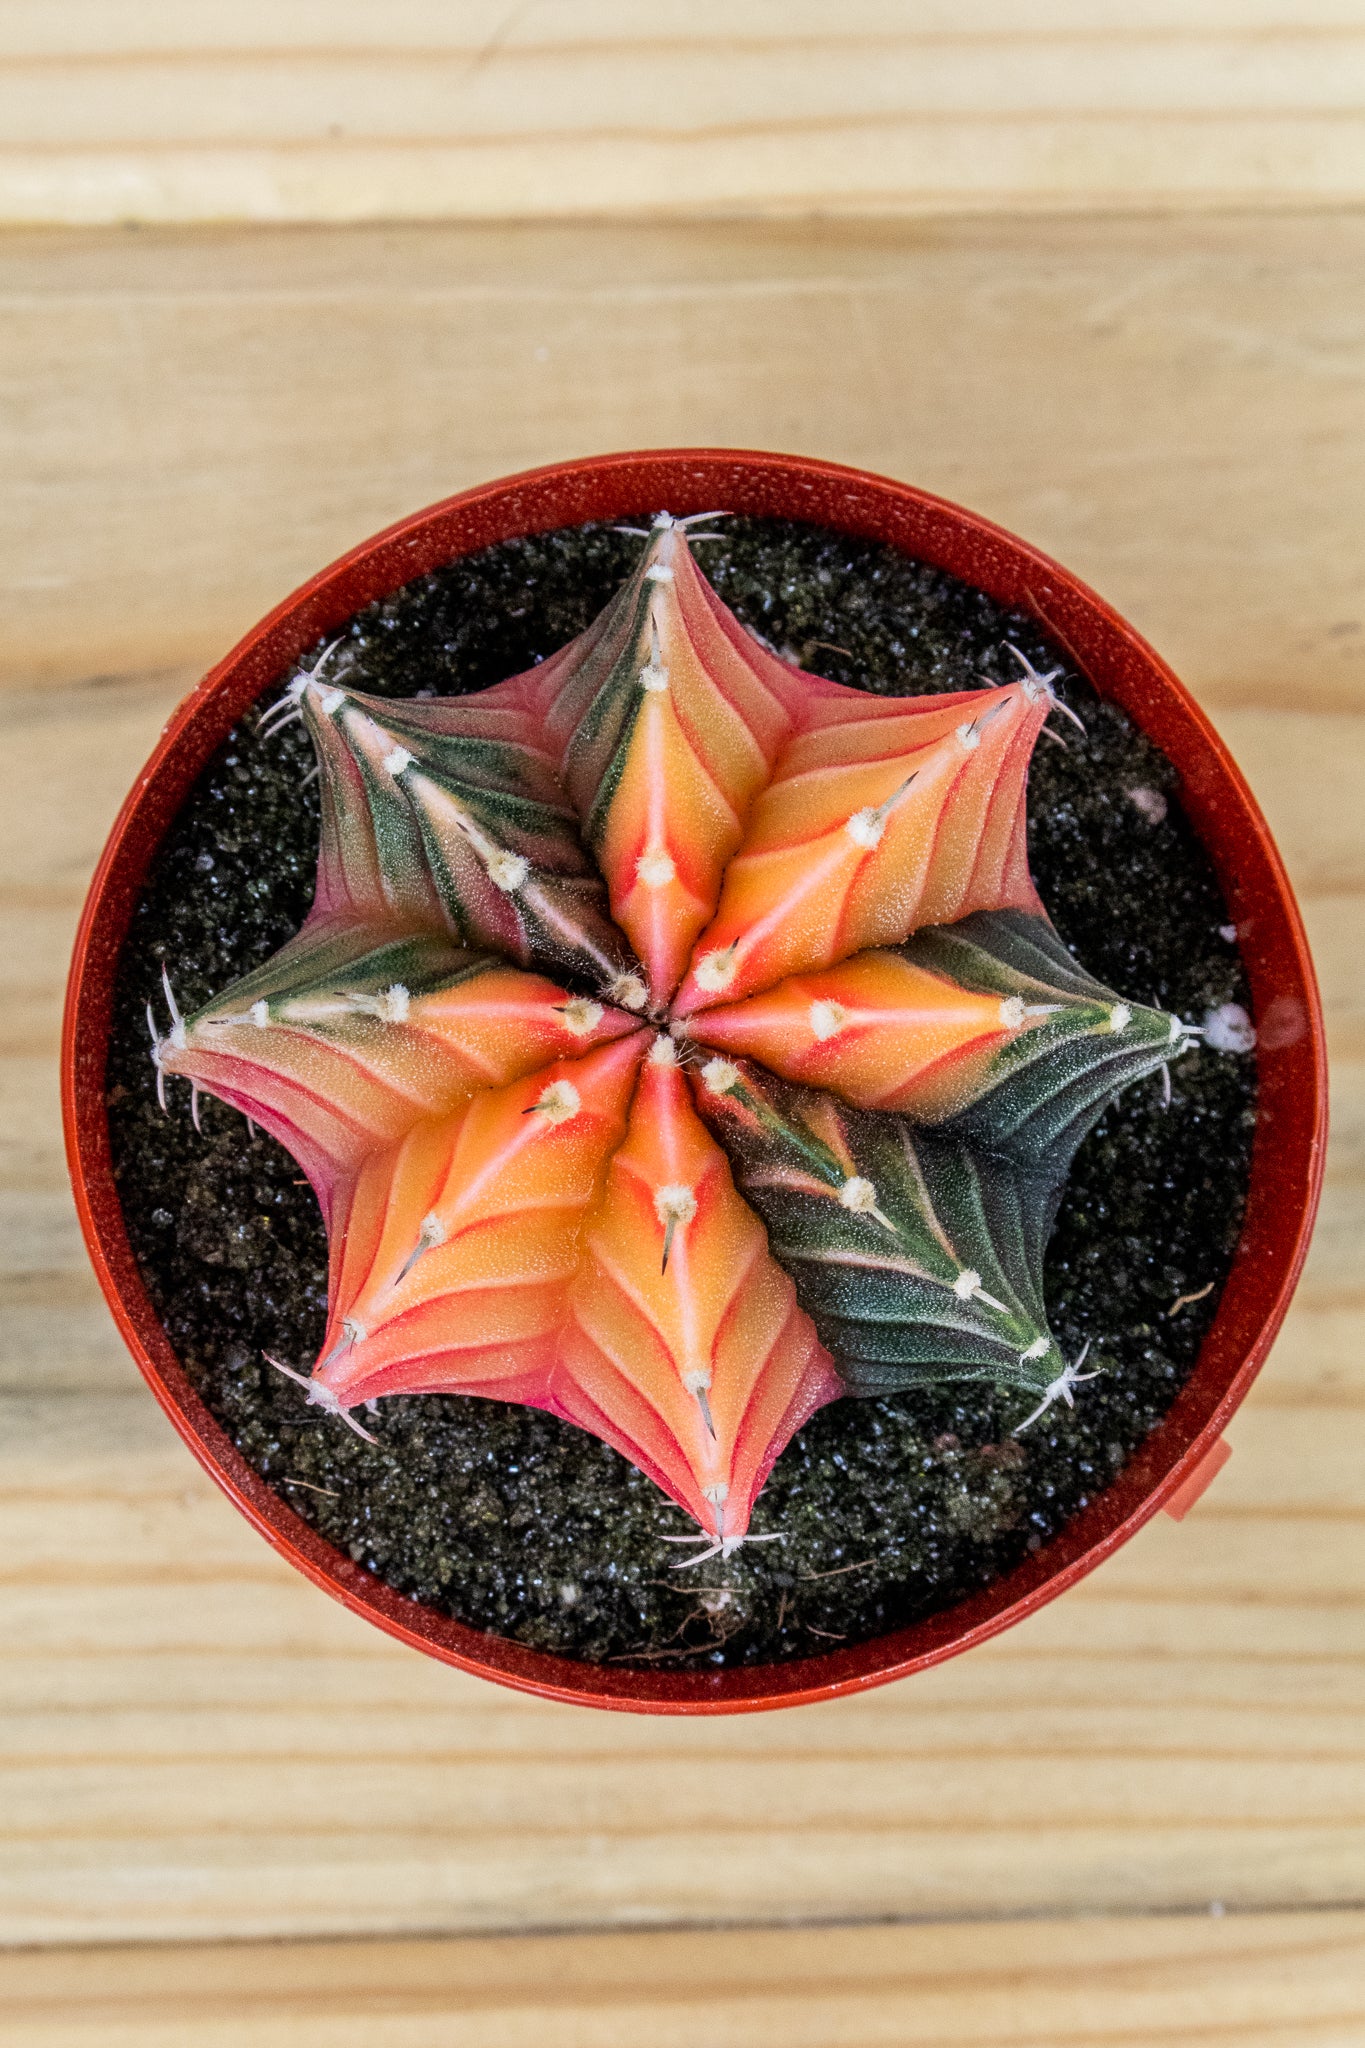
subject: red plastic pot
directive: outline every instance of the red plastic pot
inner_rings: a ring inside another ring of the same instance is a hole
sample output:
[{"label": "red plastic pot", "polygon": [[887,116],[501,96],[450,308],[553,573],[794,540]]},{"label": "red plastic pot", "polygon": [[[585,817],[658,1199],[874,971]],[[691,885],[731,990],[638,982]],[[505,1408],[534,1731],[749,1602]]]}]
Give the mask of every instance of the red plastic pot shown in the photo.
[{"label": "red plastic pot", "polygon": [[[830,1698],[901,1677],[970,1647],[1028,1615],[1098,1565],[1164,1504],[1187,1504],[1278,1331],[1305,1256],[1319,1193],[1326,1126],[1325,1058],[1315,977],[1291,889],[1263,818],[1221,741],[1170,670],[1122,619],[1075,577],[1009,533],[952,504],[878,476],[805,459],[739,451],[685,450],[608,456],[549,467],[467,492],[413,516],[344,556],[283,602],[210,672],[176,713],[118,816],[81,918],[69,984],[62,1056],[65,1125],[72,1186],[92,1261],[118,1325],[155,1395],[210,1475],[283,1556],[344,1604],[405,1642],[472,1672],[546,1697],[617,1709],[677,1713],[736,1712]],[[117,957],[152,858],[193,783],[236,721],[299,655],[365,605],[439,565],[508,537],[585,521],[716,507],[810,521],[891,544],[978,587],[1006,606],[1030,609],[1097,691],[1122,705],[1176,766],[1187,812],[1210,853],[1237,926],[1258,1025],[1259,1108],[1244,1229],[1219,1308],[1191,1376],[1166,1417],[1109,1489],[1024,1564],[974,1597],[907,1630],[813,1658],[756,1668],[682,1674],[571,1662],[477,1631],[403,1598],[329,1545],[255,1475],[194,1391],[152,1307],[129,1246],[113,1174],[103,1091]]]}]

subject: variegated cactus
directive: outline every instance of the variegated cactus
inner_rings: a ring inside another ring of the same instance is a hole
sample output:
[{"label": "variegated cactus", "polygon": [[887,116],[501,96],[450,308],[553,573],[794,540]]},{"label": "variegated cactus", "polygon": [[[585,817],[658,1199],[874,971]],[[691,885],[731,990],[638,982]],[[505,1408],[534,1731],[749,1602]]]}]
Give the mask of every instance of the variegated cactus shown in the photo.
[{"label": "variegated cactus", "polygon": [[1046,1235],[1074,1149],[1116,1091],[1185,1051],[1193,1029],[1104,989],[1077,967],[1048,922],[1027,871],[1024,797],[1031,748],[1058,699],[1021,656],[1017,681],[944,697],[875,697],[793,669],[748,635],[699,574],[682,521],[659,515],[628,583],[586,633],[532,671],[463,699],[386,701],[350,690],[332,652],[289,684],[275,721],[303,720],[316,747],[323,823],[314,909],[296,939],[196,1015],[151,1028],[158,1087],[182,1078],[247,1113],[288,1147],[317,1191],[331,1242],[328,1331],[311,1374],[280,1360],[316,1403],[366,1433],[355,1411],[394,1393],[475,1393],[542,1406],[602,1436],[653,1477],[699,1524],[695,1558],[734,1551],[773,1460],[812,1411],[838,1396],[988,1378],[1044,1409],[1086,1376],[1062,1360],[1047,1325],[1040,1272]]}]

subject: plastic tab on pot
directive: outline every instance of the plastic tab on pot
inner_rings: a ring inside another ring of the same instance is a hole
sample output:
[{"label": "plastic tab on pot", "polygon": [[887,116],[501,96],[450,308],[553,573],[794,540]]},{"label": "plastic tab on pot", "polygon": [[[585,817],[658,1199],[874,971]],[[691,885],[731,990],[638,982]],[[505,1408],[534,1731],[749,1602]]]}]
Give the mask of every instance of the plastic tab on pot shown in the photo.
[{"label": "plastic tab on pot", "polygon": [[1220,1436],[1200,1462],[1164,1504],[1164,1513],[1181,1522],[1228,1462],[1232,1454],[1231,1446]]}]

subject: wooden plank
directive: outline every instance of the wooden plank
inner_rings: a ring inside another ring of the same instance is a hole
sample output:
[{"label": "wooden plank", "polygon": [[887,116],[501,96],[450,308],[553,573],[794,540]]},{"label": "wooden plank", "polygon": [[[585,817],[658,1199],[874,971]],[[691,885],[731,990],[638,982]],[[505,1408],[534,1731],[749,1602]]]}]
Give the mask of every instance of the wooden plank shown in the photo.
[{"label": "wooden plank", "polygon": [[1359,1888],[1365,1761],[1360,1744],[1365,1497],[1350,1421],[1365,1389],[1357,1341],[1348,1401],[1252,1403],[1233,1427],[1234,1462],[1182,1528],[1159,1520],[1083,1588],[1000,1642],[901,1688],[797,1715],[705,1724],[612,1721],[519,1699],[421,1662],[323,1600],[276,1561],[199,1475],[140,1395],[10,1400],[0,1420],[0,1622],[9,1646],[0,1750],[0,1933],[15,1941],[362,1932],[841,1915],[903,1915],[1350,1900]]},{"label": "wooden plank", "polygon": [[1018,2048],[1162,2048],[1342,2048],[1365,2032],[1365,1914],[1339,1913],[815,1929],[423,1942],[413,1941],[51,1952],[0,1957],[0,1993],[10,2048],[267,2048],[439,2048],[457,2037],[461,2048],[622,2048],[689,2048],[702,2039],[732,2048]]},{"label": "wooden plank", "polygon": [[1089,34],[1101,40],[1124,31],[1196,35],[1347,31],[1360,25],[1359,0],[1136,0],[969,0],[845,0],[836,18],[828,0],[744,0],[725,14],[701,0],[657,0],[645,15],[624,12],[618,0],[576,0],[572,12],[535,0],[512,16],[499,0],[343,0],[293,0],[285,11],[258,0],[199,0],[191,12],[163,0],[7,0],[0,22],[0,56],[33,61],[135,53],[212,55],[239,50],[269,52],[455,49],[490,62],[501,52],[529,52],[549,47],[588,52],[617,47],[628,28],[630,44],[644,48],[705,47],[723,31],[735,44],[780,47],[836,39],[860,45],[909,36],[973,41]]},{"label": "wooden plank", "polygon": [[[6,746],[0,756],[0,1777],[0,1938],[21,1942],[202,1940],[699,1922],[1346,1904],[1361,1896],[1365,1339],[1365,854],[1359,675],[1357,571],[1362,505],[1350,439],[1360,412],[1363,221],[966,222],[928,227],[431,230],[15,238],[0,247],[0,380],[16,391],[0,520]],[[1244,759],[1304,890],[1337,1052],[1337,1129],[1323,1224],[1285,1339],[1232,1433],[1233,1463],[1181,1528],[1162,1518],[1083,1587],[995,1645],[903,1687],[803,1713],[696,1725],[602,1718],[516,1698],[400,1651],[287,1572],[202,1478],[139,1386],[97,1299],[65,1196],[51,1068],[67,948],[85,879],[122,792],[193,673],[294,580],[366,530],[455,485],[586,446],[704,438],[804,446],[920,479],[1017,525],[1087,573],[1177,659]],[[783,2004],[756,1961],[718,1979],[753,2038],[859,2040],[924,2038],[1002,2040],[996,1960],[1045,2041],[1092,2041],[1100,2024],[1065,1959],[1091,1957],[1095,1983],[1204,1984],[1232,2039],[1352,2038],[1356,1934],[1297,1950],[1301,1927],[1216,1951],[1231,1915],[1189,1952],[1143,1947],[1089,1948],[1093,1922],[1048,1950],[1064,1979],[1029,1976],[1029,1932],[962,1951],[960,1994],[914,1977],[856,2003],[852,1962],[827,1964],[838,1991]],[[106,1958],[25,1982],[35,2040],[234,2040],[233,1979],[199,1950],[186,1977],[113,1976]],[[379,1955],[363,2011],[398,2042],[436,2038],[470,1946]],[[594,2042],[702,2025],[687,1991],[690,1949],[652,2006],[604,1961],[589,1999]],[[302,2041],[334,1951],[293,1981],[249,1950],[260,2041]],[[461,2020],[509,2044],[547,2027],[546,2006],[489,1980]],[[1132,2040],[1186,2039],[1213,2025],[1192,1990],[1133,2007]],[[1242,2007],[1300,1974],[1341,2006]],[[382,2002],[397,1971],[433,1988],[412,2012]],[[560,1983],[570,1960],[518,1965],[507,1982]],[[876,1981],[921,1937],[898,1929]]]},{"label": "wooden plank", "polygon": [[1358,122],[1365,79],[1365,19],[1352,4],[1175,6],[1168,0],[1085,8],[1075,0],[1037,0],[1022,10],[994,0],[885,0],[660,4],[643,11],[623,0],[577,5],[348,1],[344,6],[133,6],[126,0],[10,0],[0,35],[0,218],[26,222],[457,218],[726,212],[1180,204],[1358,199],[1365,191],[1365,151]]},{"label": "wooden plank", "polygon": [[[1096,583],[1218,708],[1356,711],[1365,662],[1358,566],[1365,395],[1365,217],[1185,223],[1052,221],[918,226],[482,229],[14,237],[0,262],[0,347],[15,370],[0,535],[0,592],[7,614],[0,681],[89,680],[93,704],[113,676],[142,676],[148,722],[185,680],[318,564],[405,511],[487,476],[599,447],[697,443],[790,447],[908,477],[1019,529]],[[63,702],[39,745],[81,744],[78,708]]]},{"label": "wooden plank", "polygon": [[1257,1480],[1281,1461],[1279,1419],[1259,1439],[1241,1422],[1233,1467],[1184,1533],[1159,1523],[1084,1590],[971,1661],[873,1699],[771,1720],[684,1727],[613,1723],[506,1697],[399,1653],[287,1575],[196,1477],[146,1405],[129,1400],[125,1419],[103,1405],[84,1412],[105,1447],[93,1487],[88,1453],[45,1473],[21,1427],[11,1436],[39,1492],[11,1500],[6,1522],[26,1566],[0,1593],[7,1639],[0,1928],[19,1941],[228,1933],[240,1935],[693,1919],[751,1917],[1007,1910],[1350,1898],[1360,1879],[1360,1513],[1341,1502],[1266,1502]]}]

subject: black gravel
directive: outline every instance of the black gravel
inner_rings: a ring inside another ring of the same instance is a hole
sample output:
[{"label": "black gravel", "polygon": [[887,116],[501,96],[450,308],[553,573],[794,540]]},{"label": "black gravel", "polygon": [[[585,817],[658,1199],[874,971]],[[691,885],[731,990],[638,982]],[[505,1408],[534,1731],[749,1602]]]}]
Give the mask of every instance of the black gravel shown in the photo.
[{"label": "black gravel", "polygon": [[[708,1666],[772,1661],[882,1634],[947,1606],[1009,1569],[1102,1490],[1168,1409],[1211,1322],[1239,1231],[1255,1110],[1254,1061],[1201,1049],[1177,1064],[1169,1110],[1153,1078],[1113,1107],[1078,1156],[1047,1256],[1047,1295],[1053,1327],[1067,1356],[1089,1338],[1104,1374],[1019,1440],[1020,1400],[977,1387],[840,1403],[819,1413],[780,1457],[753,1524],[785,1537],[678,1577],[662,1537],[691,1527],[642,1475],[600,1441],[542,1413],[461,1397],[394,1398],[372,1420],[377,1449],[305,1405],[297,1389],[261,1362],[265,1350],[308,1368],[322,1337],[326,1244],[313,1195],[284,1151],[208,1097],[196,1136],[184,1083],[170,1082],[171,1117],[159,1114],[143,1013],[166,961],[186,1012],[256,965],[299,926],[311,901],[318,826],[316,789],[299,790],[311,756],[298,728],[267,744],[241,726],[204,773],[161,850],[122,956],[107,1080],[114,1155],[132,1244],[167,1330],[194,1383],[254,1468],[330,1541],[399,1590],[480,1628],[579,1659]],[[1058,928],[1085,965],[1125,995],[1191,1017],[1249,996],[1215,877],[1180,808],[1173,770],[1122,714],[1072,679],[1063,691],[1087,727],[1037,751],[1030,784],[1030,848],[1035,877]],[[772,645],[841,682],[892,695],[1008,679],[1010,640],[1044,668],[1064,660],[1030,620],[889,549],[796,523],[736,519],[700,557],[726,602]],[[382,695],[457,694],[483,687],[544,657],[587,624],[627,573],[639,543],[594,526],[496,546],[420,580],[353,619],[339,659],[352,686]],[[1177,1298],[1213,1284],[1204,1298],[1169,1315]]]}]

